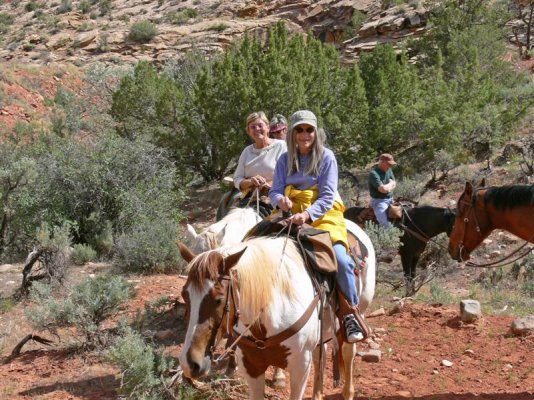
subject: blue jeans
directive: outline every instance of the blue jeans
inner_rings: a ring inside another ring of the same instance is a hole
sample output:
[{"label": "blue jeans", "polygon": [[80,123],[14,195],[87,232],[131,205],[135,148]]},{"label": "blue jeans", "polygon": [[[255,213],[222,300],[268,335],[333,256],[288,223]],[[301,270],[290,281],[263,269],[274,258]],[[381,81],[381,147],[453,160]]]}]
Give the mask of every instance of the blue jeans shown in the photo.
[{"label": "blue jeans", "polygon": [[354,273],[355,264],[352,258],[348,255],[346,247],[341,243],[337,243],[333,246],[338,264],[338,270],[336,274],[336,280],[340,289],[352,306],[358,305],[359,300],[356,285],[356,277]]},{"label": "blue jeans", "polygon": [[388,222],[387,210],[389,206],[392,202],[392,198],[386,198],[382,199],[378,198],[371,198],[371,207],[373,208],[376,218],[380,225],[387,227],[391,226],[389,220]]}]

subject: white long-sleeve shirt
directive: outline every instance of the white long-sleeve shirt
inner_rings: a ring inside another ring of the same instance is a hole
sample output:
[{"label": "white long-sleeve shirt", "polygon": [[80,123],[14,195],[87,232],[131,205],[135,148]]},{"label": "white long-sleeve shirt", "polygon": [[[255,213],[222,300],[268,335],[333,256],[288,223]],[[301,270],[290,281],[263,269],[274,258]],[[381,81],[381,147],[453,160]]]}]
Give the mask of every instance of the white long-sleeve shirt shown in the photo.
[{"label": "white long-sleeve shirt", "polygon": [[274,140],[269,146],[259,149],[255,148],[253,143],[246,147],[240,155],[237,168],[234,174],[234,186],[238,189],[240,189],[240,183],[245,179],[258,175],[263,176],[266,180],[271,181],[273,177],[275,165],[280,156],[286,152],[287,150],[286,142],[281,140]]}]

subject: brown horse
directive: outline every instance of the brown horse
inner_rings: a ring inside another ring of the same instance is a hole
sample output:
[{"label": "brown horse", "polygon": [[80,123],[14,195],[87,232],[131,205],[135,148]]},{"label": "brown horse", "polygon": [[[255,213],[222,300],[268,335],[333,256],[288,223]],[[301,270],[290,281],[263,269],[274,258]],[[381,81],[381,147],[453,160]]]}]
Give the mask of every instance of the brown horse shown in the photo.
[{"label": "brown horse", "polygon": [[474,189],[471,183],[467,182],[464,191],[458,201],[455,224],[449,240],[449,253],[454,260],[463,261],[469,259],[471,252],[495,229],[503,229],[529,242],[534,243],[534,185],[515,185],[484,188],[484,180],[478,189]]}]

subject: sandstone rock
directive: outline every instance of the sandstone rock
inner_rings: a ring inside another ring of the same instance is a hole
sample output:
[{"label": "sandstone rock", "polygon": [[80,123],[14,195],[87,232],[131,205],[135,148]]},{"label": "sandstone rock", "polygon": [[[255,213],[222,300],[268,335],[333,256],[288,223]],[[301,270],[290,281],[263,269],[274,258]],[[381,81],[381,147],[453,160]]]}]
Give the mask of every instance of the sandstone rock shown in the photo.
[{"label": "sandstone rock", "polygon": [[462,300],[460,304],[460,317],[462,321],[468,323],[473,322],[477,320],[481,317],[481,307],[479,302],[475,300],[470,299],[466,300]]},{"label": "sandstone rock", "polygon": [[375,362],[380,362],[381,358],[381,351],[376,349],[372,349],[368,352],[363,354],[362,359],[363,361],[377,363]]},{"label": "sandstone rock", "polygon": [[513,321],[511,326],[511,330],[514,335],[521,336],[528,334],[534,330],[534,316],[529,316],[522,318],[518,318]]},{"label": "sandstone rock", "polygon": [[92,31],[90,32],[86,32],[79,34],[76,38],[73,43],[73,47],[82,48],[86,47],[87,46],[95,40],[97,36],[97,32],[96,31]]}]

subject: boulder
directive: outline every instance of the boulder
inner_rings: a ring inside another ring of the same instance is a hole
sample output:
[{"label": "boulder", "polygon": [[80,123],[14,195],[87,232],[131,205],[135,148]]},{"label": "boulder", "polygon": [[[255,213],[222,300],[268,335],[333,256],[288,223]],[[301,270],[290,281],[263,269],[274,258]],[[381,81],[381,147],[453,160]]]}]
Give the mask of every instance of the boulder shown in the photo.
[{"label": "boulder", "polygon": [[511,327],[511,331],[514,335],[519,336],[523,336],[528,334],[534,331],[534,316],[526,316],[528,317],[518,318],[513,321]]},{"label": "boulder", "polygon": [[477,320],[481,317],[481,307],[479,302],[475,300],[470,299],[466,300],[462,300],[460,304],[460,317],[463,322],[469,323],[473,322]]}]

